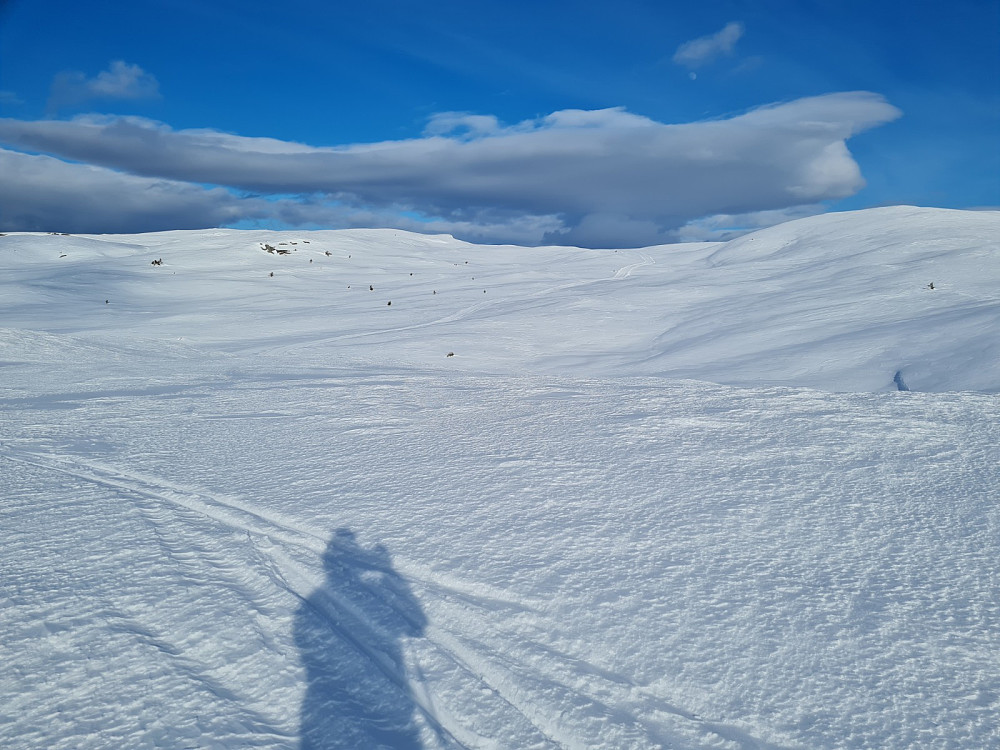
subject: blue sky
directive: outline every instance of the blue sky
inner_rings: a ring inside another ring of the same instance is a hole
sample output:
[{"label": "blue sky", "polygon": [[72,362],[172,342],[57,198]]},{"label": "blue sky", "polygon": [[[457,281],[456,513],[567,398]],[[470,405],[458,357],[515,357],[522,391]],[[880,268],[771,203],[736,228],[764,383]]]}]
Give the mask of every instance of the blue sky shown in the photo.
[{"label": "blue sky", "polygon": [[915,1],[595,2],[411,2],[379,0],[357,3],[155,0],[133,3],[0,0],[0,229],[89,232],[232,226],[389,226],[450,233],[473,241],[621,246],[717,237],[817,212],[901,203],[960,208],[1000,207],[1000,0]]}]

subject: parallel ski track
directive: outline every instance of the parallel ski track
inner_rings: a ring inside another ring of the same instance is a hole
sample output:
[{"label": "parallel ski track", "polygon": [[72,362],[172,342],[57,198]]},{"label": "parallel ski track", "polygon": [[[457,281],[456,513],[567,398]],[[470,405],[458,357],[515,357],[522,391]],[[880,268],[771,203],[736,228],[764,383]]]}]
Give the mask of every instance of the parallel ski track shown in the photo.
[{"label": "parallel ski track", "polygon": [[[208,494],[161,479],[127,471],[91,460],[3,447],[0,458],[54,471],[122,493],[146,504],[147,516],[162,535],[164,508],[174,507],[174,518],[182,521],[185,510],[247,535],[258,555],[263,572],[275,584],[303,600],[317,601],[314,572],[291,557],[282,544],[320,556],[331,542],[313,529],[234,498]],[[631,720],[651,740],[665,746],[675,745],[679,738],[664,736],[664,729],[638,715],[634,702],[639,698],[642,713],[667,715],[750,750],[777,749],[775,745],[758,740],[742,729],[706,719],[667,702],[639,685],[569,654],[562,654],[541,643],[532,646],[536,660],[540,653],[551,664],[542,677],[560,685],[564,694],[576,694],[600,709],[603,715],[623,717],[628,703]],[[519,684],[539,680],[537,664],[529,666],[508,651],[503,653],[469,633],[456,633],[433,623],[426,627],[426,639],[442,656],[488,690],[525,720],[543,741],[554,747],[587,748],[592,742],[556,727],[545,707],[534,704]],[[342,596],[325,588],[318,604],[332,631],[366,657],[385,678],[410,694],[426,722],[444,743],[463,748],[494,748],[496,741],[463,728],[460,719],[437,705],[420,681],[406,676],[376,647],[357,634],[380,630]],[[467,585],[396,557],[389,575],[397,572],[427,594],[461,606],[465,611],[495,623],[498,611],[533,613],[543,603],[517,598],[505,591],[482,584]],[[601,698],[568,683],[593,681],[596,677],[602,681]],[[409,614],[387,601],[402,619],[410,620]],[[250,596],[244,584],[235,581],[235,587]],[[376,589],[368,587],[373,597],[385,599]],[[224,569],[214,564],[213,573],[217,575]],[[617,694],[622,701],[608,699]],[[261,716],[258,725],[267,723]]]},{"label": "parallel ski track", "polygon": [[[239,532],[246,533],[268,568],[266,572],[275,583],[302,600],[319,601],[324,618],[335,633],[365,656],[385,678],[410,694],[427,722],[438,735],[454,746],[465,748],[495,747],[494,741],[477,735],[452,722],[446,727],[440,720],[432,699],[421,686],[412,684],[384,654],[356,634],[379,630],[376,624],[365,620],[363,614],[334,592],[325,589],[322,597],[316,597],[314,579],[307,568],[293,560],[275,541],[322,555],[329,542],[325,537],[308,528],[230,498],[225,499],[82,459],[27,452],[15,456],[9,449],[0,454],[5,459],[47,469],[114,490],[134,499],[153,500],[158,506],[171,505],[210,519]],[[499,608],[525,611],[533,608],[499,591],[477,586],[475,592],[429,577],[425,571],[414,574],[411,567],[396,560],[395,564],[410,581],[436,596],[494,612]],[[489,683],[475,666],[445,645],[446,631],[435,627],[429,633],[435,646],[448,659],[514,709],[554,746],[584,746],[574,740],[560,742],[549,738],[545,728],[536,724],[518,709],[517,700],[509,700],[504,686]],[[403,619],[409,619],[407,613],[387,602]],[[158,533],[162,533],[163,524],[154,520]],[[373,597],[380,597],[379,591],[369,588]],[[215,574],[221,573],[219,566],[212,566]],[[241,584],[240,589],[249,594]]]}]

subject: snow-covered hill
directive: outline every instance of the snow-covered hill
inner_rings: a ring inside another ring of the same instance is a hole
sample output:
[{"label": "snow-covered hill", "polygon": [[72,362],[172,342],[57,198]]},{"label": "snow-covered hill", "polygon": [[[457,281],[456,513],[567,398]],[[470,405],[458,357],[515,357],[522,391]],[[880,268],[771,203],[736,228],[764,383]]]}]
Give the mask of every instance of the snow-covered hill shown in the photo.
[{"label": "snow-covered hill", "polygon": [[729,241],[625,250],[495,247],[387,230],[284,232],[222,230],[122,236],[7,235],[0,238],[0,744],[10,748],[646,747],[698,748],[985,747],[1000,744],[1000,618],[995,561],[1000,555],[1000,213],[890,208],[806,218]]},{"label": "snow-covered hill", "polygon": [[[86,237],[15,235],[3,238],[2,316],[8,328],[80,335],[120,343],[121,338],[181,342],[216,350],[269,353],[316,362],[362,359],[387,365],[495,373],[692,378],[733,385],[781,384],[847,391],[896,390],[901,379],[912,391],[1000,390],[1000,212],[974,212],[898,207],[813,217],[760,231],[727,243],[703,243],[617,251],[470,245],[445,236],[423,236],[388,230],[346,230],[300,234],[228,230]],[[455,360],[441,363],[449,350]]]}]

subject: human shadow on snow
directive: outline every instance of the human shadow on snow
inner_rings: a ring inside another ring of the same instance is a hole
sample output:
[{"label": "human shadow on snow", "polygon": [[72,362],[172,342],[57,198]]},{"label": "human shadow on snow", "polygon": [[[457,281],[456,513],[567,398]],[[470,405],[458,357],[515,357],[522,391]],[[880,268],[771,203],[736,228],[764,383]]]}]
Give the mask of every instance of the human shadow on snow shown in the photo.
[{"label": "human shadow on snow", "polygon": [[427,621],[406,580],[395,571],[388,551],[380,544],[362,548],[351,530],[341,528],[334,533],[323,556],[326,582],[306,599],[295,614],[294,637],[306,673],[307,687],[300,715],[301,750],[320,750],[368,748],[418,749],[422,747],[414,718],[416,704],[407,680],[402,640],[423,635]]}]

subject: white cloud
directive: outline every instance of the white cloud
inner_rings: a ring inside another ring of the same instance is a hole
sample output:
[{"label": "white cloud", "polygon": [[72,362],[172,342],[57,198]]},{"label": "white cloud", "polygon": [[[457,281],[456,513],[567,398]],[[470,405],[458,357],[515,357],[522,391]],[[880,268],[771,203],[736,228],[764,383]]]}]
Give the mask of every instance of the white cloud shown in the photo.
[{"label": "white cloud", "polygon": [[154,77],[144,71],[137,65],[131,65],[121,61],[113,61],[108,71],[103,71],[94,79],[87,82],[88,91],[94,98],[113,98],[130,99],[154,97],[159,95],[158,88],[158,83]]},{"label": "white cloud", "polygon": [[52,84],[48,106],[50,113],[65,107],[78,105],[93,100],[130,100],[158,98],[160,94],[158,82],[155,77],[145,71],[139,66],[118,60],[111,63],[108,69],[91,78],[79,71],[65,71],[57,74]]},{"label": "white cloud", "polygon": [[699,67],[721,56],[731,54],[737,41],[743,36],[744,30],[743,24],[738,22],[730,22],[722,29],[714,34],[705,36],[686,42],[679,46],[672,59],[676,63],[691,68]]},{"label": "white cloud", "polygon": [[0,119],[0,142],[148,177],[221,186],[264,194],[313,196],[301,209],[330,218],[332,202],[341,220],[352,211],[375,212],[383,221],[390,214],[417,214],[470,239],[489,235],[502,242],[505,227],[517,242],[555,242],[605,246],[665,242],[679,229],[706,216],[774,211],[849,196],[865,185],[859,169],[844,142],[854,134],[897,118],[900,112],[875,93],[853,92],[816,97],[763,107],[729,119],[671,125],[617,109],[591,111],[567,110],[504,127],[491,117],[451,113],[433,119],[426,136],[414,139],[326,148],[203,130],[176,130],[142,118],[87,116],[68,121]]}]

